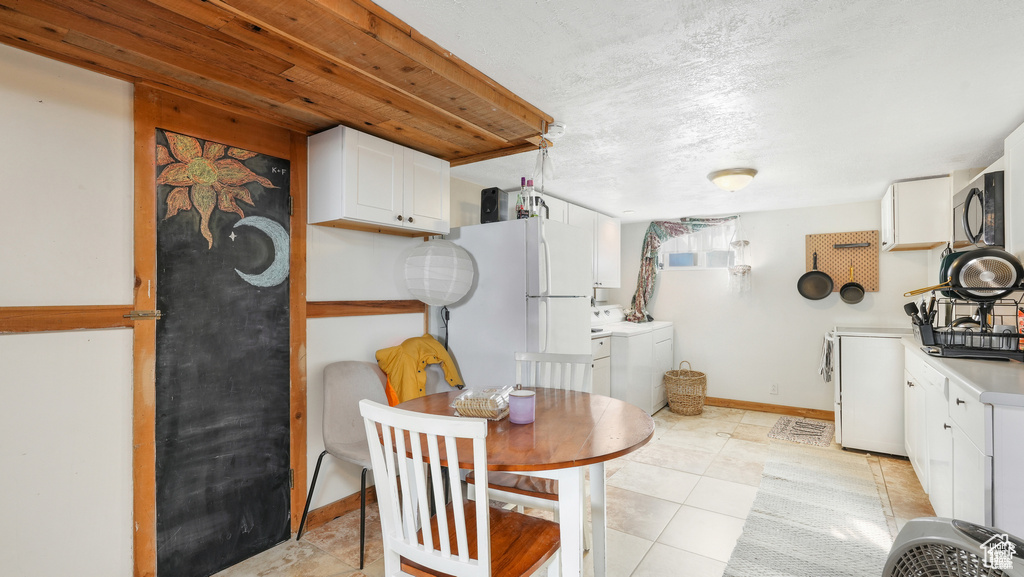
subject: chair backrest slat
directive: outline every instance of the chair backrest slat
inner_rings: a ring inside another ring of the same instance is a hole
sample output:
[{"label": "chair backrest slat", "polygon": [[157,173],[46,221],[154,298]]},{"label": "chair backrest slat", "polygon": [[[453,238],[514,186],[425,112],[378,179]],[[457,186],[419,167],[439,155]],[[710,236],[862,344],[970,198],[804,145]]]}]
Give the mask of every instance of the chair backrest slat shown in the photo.
[{"label": "chair backrest slat", "polygon": [[592,392],[592,359],[590,355],[542,353],[517,353],[515,354],[516,364],[516,382],[526,387],[536,387],[583,392]]},{"label": "chair backrest slat", "polygon": [[[415,502],[418,506],[418,520],[430,519],[429,502],[427,495],[428,489],[424,471],[424,461],[420,434],[410,431],[410,445],[412,457],[408,462],[414,480]],[[433,543],[431,531],[423,530],[419,532],[422,537],[422,543],[427,550],[433,549]],[[413,540],[409,544],[416,544],[416,537],[413,533]]]},{"label": "chair backrest slat", "polygon": [[[466,577],[490,577],[490,532],[489,503],[487,499],[476,500],[472,506],[476,529],[476,555],[470,555],[467,515],[459,477],[458,440],[471,440],[474,472],[480,482],[486,482],[486,446],[487,422],[482,419],[425,415],[389,407],[364,399],[359,405],[364,421],[375,477],[387,481],[388,487],[377,487],[385,554],[385,575],[392,576],[400,574],[400,559],[404,558],[439,572]],[[451,520],[445,512],[439,438],[443,439],[453,500]],[[428,496],[433,496],[439,509],[434,521],[437,525],[437,544],[432,536],[428,510]],[[427,466],[431,472],[431,483],[427,483]],[[451,534],[455,536],[455,551],[451,545]]]},{"label": "chair backrest slat", "polygon": [[[469,558],[468,551],[468,542],[464,509],[455,506],[453,513],[456,531],[456,545],[460,562],[468,562]],[[457,445],[454,437],[446,436],[445,441],[446,453],[450,471],[455,470],[452,464],[459,462]],[[459,479],[455,478],[451,484],[452,496],[452,503],[458,503],[463,502],[462,484]],[[486,474],[486,468],[484,468],[484,474]]]}]

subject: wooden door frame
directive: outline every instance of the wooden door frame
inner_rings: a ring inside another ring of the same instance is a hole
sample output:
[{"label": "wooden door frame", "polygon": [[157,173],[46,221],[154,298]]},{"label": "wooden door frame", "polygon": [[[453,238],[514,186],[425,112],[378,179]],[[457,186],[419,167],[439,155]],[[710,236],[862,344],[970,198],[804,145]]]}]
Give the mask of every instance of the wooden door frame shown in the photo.
[{"label": "wooden door frame", "polygon": [[[135,310],[156,309],[156,240],[157,212],[155,148],[156,129],[161,128],[290,160],[292,202],[289,287],[290,291],[290,463],[296,482],[291,493],[291,529],[295,531],[304,504],[306,469],[306,374],[305,370],[306,314],[306,136],[218,106],[144,84],[136,84],[134,103],[134,144],[135,213],[134,242],[135,274]],[[136,322],[134,344],[133,437],[134,527],[133,547],[134,576],[139,577],[156,576],[155,390],[155,366],[156,332],[154,322]]]}]

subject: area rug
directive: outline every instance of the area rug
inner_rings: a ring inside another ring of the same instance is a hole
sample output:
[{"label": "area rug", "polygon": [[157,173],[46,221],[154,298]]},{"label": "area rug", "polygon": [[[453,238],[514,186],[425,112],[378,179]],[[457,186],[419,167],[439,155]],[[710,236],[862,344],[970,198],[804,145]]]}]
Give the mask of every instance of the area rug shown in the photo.
[{"label": "area rug", "polygon": [[881,575],[892,541],[882,508],[881,500],[869,465],[864,455],[771,441],[769,455],[755,500],[724,574],[728,577],[857,577]]},{"label": "area rug", "polygon": [[814,419],[782,416],[768,433],[769,438],[824,447],[830,447],[835,430],[835,426],[833,422]]}]

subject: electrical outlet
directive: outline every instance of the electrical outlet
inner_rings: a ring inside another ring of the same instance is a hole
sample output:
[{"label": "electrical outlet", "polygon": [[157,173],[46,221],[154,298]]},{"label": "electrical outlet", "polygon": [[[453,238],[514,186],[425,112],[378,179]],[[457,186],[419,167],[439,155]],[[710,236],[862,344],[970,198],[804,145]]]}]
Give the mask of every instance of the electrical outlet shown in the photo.
[{"label": "electrical outlet", "polygon": [[770,394],[773,395],[778,395],[779,393],[779,387],[778,383],[771,383],[770,388]]}]

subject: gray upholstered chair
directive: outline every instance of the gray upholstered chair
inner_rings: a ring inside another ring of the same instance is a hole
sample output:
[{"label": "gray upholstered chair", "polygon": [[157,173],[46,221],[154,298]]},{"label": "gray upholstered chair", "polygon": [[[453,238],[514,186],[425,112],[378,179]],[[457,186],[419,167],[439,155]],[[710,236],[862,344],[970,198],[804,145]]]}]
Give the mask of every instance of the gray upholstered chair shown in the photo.
[{"label": "gray upholstered chair", "polygon": [[[361,467],[360,508],[360,570],[364,565],[366,476],[371,467],[370,457],[363,419],[359,411],[358,402],[363,398],[387,405],[385,390],[386,376],[376,363],[361,361],[342,361],[327,365],[324,370],[323,436],[325,449],[318,458],[296,539],[301,539],[317,479],[324,456],[329,454],[338,459]],[[437,366],[429,366],[427,370],[426,394],[450,390]]]}]

